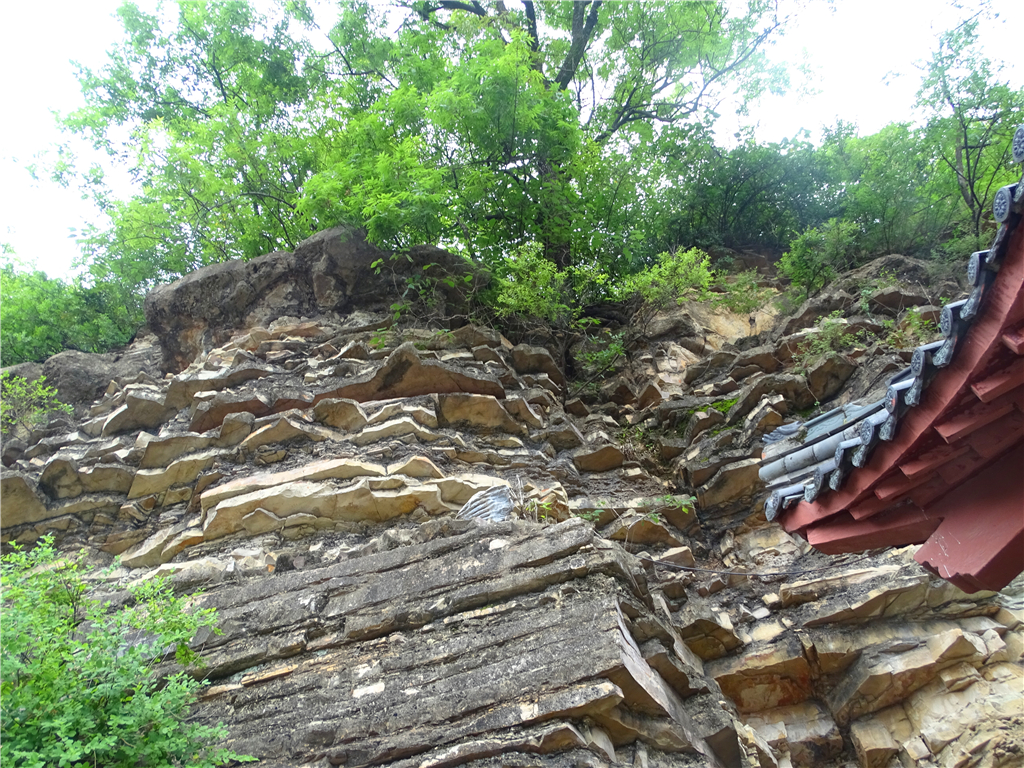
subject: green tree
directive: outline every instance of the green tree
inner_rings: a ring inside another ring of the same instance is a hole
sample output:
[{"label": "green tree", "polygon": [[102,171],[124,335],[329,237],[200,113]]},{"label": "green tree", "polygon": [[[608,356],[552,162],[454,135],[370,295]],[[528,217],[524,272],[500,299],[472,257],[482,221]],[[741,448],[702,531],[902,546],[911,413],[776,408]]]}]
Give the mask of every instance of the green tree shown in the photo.
[{"label": "green tree", "polygon": [[46,385],[46,377],[42,376],[30,382],[21,377],[5,372],[0,375],[0,428],[5,436],[14,437],[30,433],[35,427],[45,424],[48,419],[59,414],[69,414],[74,409],[70,405],[60,402],[55,388]]},{"label": "green tree", "polygon": [[728,151],[714,146],[708,138],[665,152],[662,161],[665,177],[671,181],[658,191],[653,216],[661,228],[658,234],[660,248],[689,244],[705,247],[720,245],[732,248],[754,248],[777,252],[785,248],[794,233],[818,224],[841,213],[842,190],[821,152],[806,140],[798,138],[777,143],[757,144],[749,134],[739,145]]},{"label": "green tree", "polygon": [[784,253],[778,264],[783,275],[790,280],[799,301],[812,297],[841,272],[856,266],[856,243],[858,231],[854,223],[841,219],[831,219],[822,226],[807,229],[793,240],[788,251]]},{"label": "green tree", "polygon": [[189,611],[160,579],[146,580],[132,589],[127,606],[116,610],[89,597],[81,559],[57,554],[50,539],[43,539],[30,553],[17,548],[0,561],[4,619],[0,627],[0,685],[2,717],[0,756],[5,764],[30,768],[59,765],[80,768],[98,765],[127,767],[176,765],[213,766],[240,757],[214,745],[226,735],[225,730],[185,722],[200,683],[182,670],[160,678],[153,673],[170,649],[179,662],[190,665],[199,659],[188,644],[200,628],[215,628],[216,618],[212,610]]},{"label": "green tree", "polygon": [[[772,75],[758,68],[762,47],[782,24],[771,1],[752,0],[735,15],[722,3],[524,2],[520,5],[452,0],[395,4],[346,3],[331,29],[319,30],[315,16],[303,2],[282,3],[274,19],[263,18],[242,0],[213,0],[179,5],[177,19],[149,16],[128,3],[118,12],[127,34],[102,71],[80,73],[88,105],[64,122],[135,169],[144,193],[129,202],[105,201],[112,223],[86,238],[87,255],[96,280],[120,280],[136,292],[207,263],[291,247],[310,231],[343,222],[363,226],[378,244],[399,248],[414,242],[441,243],[494,265],[514,246],[535,240],[559,269],[596,260],[614,274],[638,267],[632,248],[644,237],[642,207],[662,180],[642,165],[657,143],[701,117],[727,82],[756,93]],[[131,131],[130,153],[119,143]]]},{"label": "green tree", "polygon": [[953,219],[956,201],[946,181],[943,168],[929,149],[929,138],[925,131],[894,123],[883,127],[877,134],[850,140],[852,170],[845,209],[845,218],[856,223],[863,233],[860,246],[871,255],[894,253],[926,256],[949,229]]},{"label": "green tree", "polygon": [[121,285],[126,298],[143,295],[155,283],[175,278],[204,265],[233,258],[250,258],[276,249],[293,247],[311,231],[295,209],[302,186],[314,170],[313,136],[319,129],[318,116],[303,107],[330,77],[312,56],[312,47],[291,29],[296,19],[283,10],[276,18],[266,18],[242,0],[178,3],[176,17],[146,14],[129,1],[117,11],[126,38],[108,53],[109,62],[100,72],[81,67],[78,74],[87,106],[61,119],[64,129],[84,137],[108,154],[110,162],[127,166],[143,191],[129,202],[112,199],[97,168],[83,171],[68,163],[55,169],[60,180],[84,179],[110,220],[110,225],[88,232],[82,241],[84,260],[96,281]]},{"label": "green tree", "polygon": [[119,284],[113,281],[90,285],[80,280],[66,281],[48,278],[42,271],[25,267],[10,256],[0,261],[0,364],[7,366],[28,361],[40,361],[67,348],[91,352],[102,351],[125,344],[131,339],[141,321],[141,297],[134,295],[125,296]]},{"label": "green tree", "polygon": [[918,94],[917,104],[929,117],[926,129],[927,135],[940,161],[946,168],[966,212],[965,228],[980,244],[983,230],[991,222],[991,203],[997,188],[1016,180],[1017,174],[1010,162],[1012,134],[1024,116],[1024,88],[1014,88],[1000,77],[1002,66],[985,56],[976,32],[981,20],[976,16],[940,37],[939,47],[933,54]]}]

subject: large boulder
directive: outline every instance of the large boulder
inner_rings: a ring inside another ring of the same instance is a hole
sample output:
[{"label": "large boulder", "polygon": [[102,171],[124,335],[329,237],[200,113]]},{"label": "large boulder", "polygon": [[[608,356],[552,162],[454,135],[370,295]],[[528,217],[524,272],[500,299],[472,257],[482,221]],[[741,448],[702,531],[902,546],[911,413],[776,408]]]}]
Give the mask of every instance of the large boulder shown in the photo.
[{"label": "large boulder", "polygon": [[115,376],[113,356],[108,354],[92,354],[70,349],[50,357],[43,365],[43,374],[46,378],[47,385],[56,387],[58,400],[70,404],[90,404],[101,395]]},{"label": "large boulder", "polygon": [[[434,285],[430,278],[438,278],[437,286],[446,309],[457,307],[469,268],[461,257],[431,246],[417,246],[395,258],[368,242],[362,232],[343,226],[320,232],[299,244],[294,253],[277,251],[246,262],[236,260],[204,267],[169,285],[159,286],[146,297],[145,308],[147,323],[160,340],[165,371],[181,372],[200,352],[227,340],[237,330],[268,324],[273,319],[284,316],[314,316],[329,312],[345,315],[357,310],[386,310],[411,276],[420,277],[419,286]],[[455,276],[450,286],[440,278]]]},{"label": "large boulder", "polygon": [[180,372],[204,349],[227,340],[234,329],[257,325],[275,315],[307,315],[314,305],[311,287],[302,277],[293,253],[275,252],[246,263],[236,260],[204,267],[171,284],[159,286],[149,293],[145,302],[145,313],[148,325],[160,339],[165,370]]},{"label": "large boulder", "polygon": [[161,377],[159,348],[155,337],[144,332],[126,348],[107,353],[88,353],[75,350],[66,350],[50,357],[43,363],[24,363],[4,370],[32,382],[41,375],[46,376],[46,384],[57,389],[57,399],[64,403],[79,406],[90,404],[102,395],[111,381],[116,379],[133,380],[142,373],[155,378]]}]

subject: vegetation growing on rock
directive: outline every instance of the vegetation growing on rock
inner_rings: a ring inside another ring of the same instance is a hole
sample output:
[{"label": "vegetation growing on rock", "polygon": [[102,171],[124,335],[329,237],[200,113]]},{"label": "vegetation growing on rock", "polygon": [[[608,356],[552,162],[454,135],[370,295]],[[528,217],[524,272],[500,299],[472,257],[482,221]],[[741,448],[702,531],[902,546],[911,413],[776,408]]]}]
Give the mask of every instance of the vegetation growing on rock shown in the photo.
[{"label": "vegetation growing on rock", "polygon": [[1008,84],[977,42],[977,18],[944,35],[922,81],[918,104],[928,117],[923,128],[893,124],[868,137],[840,123],[816,147],[801,137],[764,146],[743,135],[733,149],[716,146],[711,133],[713,97],[727,87],[745,94],[786,85],[786,73],[763,68],[763,47],[786,28],[773,3],[755,1],[740,9],[709,3],[396,4],[347,3],[327,23],[302,3],[287,3],[265,18],[247,3],[220,1],[179,5],[176,13],[150,16],[129,3],[118,12],[125,34],[103,69],[79,73],[87,107],[61,119],[67,129],[108,150],[112,163],[129,166],[143,182],[143,194],[127,202],[110,198],[99,169],[76,169],[68,152],[51,171],[67,183],[78,182],[109,211],[110,224],[82,236],[84,276],[73,282],[48,279],[11,261],[3,267],[2,365],[43,358],[63,348],[99,351],[125,343],[142,322],[142,298],[149,289],[208,264],[293,249],[315,231],[343,223],[366,230],[371,241],[394,252],[421,243],[441,244],[499,277],[513,271],[516,255],[532,247],[575,283],[568,302],[578,306],[658,264],[658,254],[700,248],[756,249],[773,257],[785,251],[783,271],[802,295],[814,294],[835,272],[892,252],[938,259],[976,249],[991,225],[985,201],[1010,178],[1005,159],[1024,93]]}]

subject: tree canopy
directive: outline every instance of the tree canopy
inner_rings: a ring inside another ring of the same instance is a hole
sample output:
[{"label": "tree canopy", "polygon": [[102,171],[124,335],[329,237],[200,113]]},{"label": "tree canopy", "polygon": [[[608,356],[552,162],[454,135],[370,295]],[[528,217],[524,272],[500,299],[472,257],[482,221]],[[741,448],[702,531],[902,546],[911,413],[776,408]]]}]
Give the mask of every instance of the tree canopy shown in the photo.
[{"label": "tree canopy", "polygon": [[[519,244],[536,239],[560,269],[590,258],[609,264],[631,255],[632,234],[646,193],[660,181],[643,161],[690,139],[694,127],[705,123],[724,85],[757,91],[778,74],[759,66],[762,47],[782,23],[770,2],[751,0],[741,15],[730,14],[723,3],[526,2],[513,4],[447,1],[394,4],[346,3],[324,38],[310,6],[288,2],[271,21],[241,0],[180,4],[176,18],[146,15],[129,3],[118,11],[126,33],[104,70],[80,72],[88,106],[64,120],[69,129],[85,134],[131,167],[145,190],[139,198],[111,206],[112,227],[87,239],[88,254],[101,270],[111,268],[110,258],[149,265],[148,280],[182,273],[208,262],[290,248],[314,230],[343,222],[365,227],[372,241],[396,248],[416,242],[440,243],[492,262]],[[135,141],[122,143],[127,129]]]},{"label": "tree canopy", "polygon": [[[870,137],[840,122],[815,146],[802,134],[776,144],[759,143],[745,133],[729,148],[716,143],[712,128],[723,93],[750,95],[787,86],[786,73],[766,66],[764,48],[786,25],[773,2],[556,2],[552,0],[399,0],[389,5],[349,0],[329,17],[303,0],[287,0],[259,11],[246,0],[202,0],[147,14],[129,1],[117,12],[125,33],[102,69],[78,71],[87,106],[61,119],[68,132],[87,139],[132,173],[142,192],[119,201],[104,187],[102,168],[76,169],[68,152],[54,171],[65,181],[81,183],[98,200],[110,219],[80,239],[86,273],[73,285],[5,267],[5,298],[69,294],[67,305],[112,309],[110,322],[86,334],[25,330],[17,359],[29,359],[57,343],[92,349],[126,338],[141,319],[141,296],[151,287],[213,262],[289,249],[317,230],[343,223],[363,228],[373,242],[392,250],[427,242],[464,254],[500,277],[513,275],[515,255],[533,248],[561,274],[601,275],[605,287],[658,264],[660,254],[718,246],[790,255],[788,276],[812,293],[834,270],[889,251],[929,257],[977,246],[991,226],[988,204],[995,189],[1012,180],[1007,158],[1013,127],[1024,118],[1024,90],[1011,87],[977,42],[977,18],[946,34],[924,72],[918,100],[922,124],[891,124]],[[18,298],[4,317],[34,311]],[[6,349],[3,363],[18,362]]]}]

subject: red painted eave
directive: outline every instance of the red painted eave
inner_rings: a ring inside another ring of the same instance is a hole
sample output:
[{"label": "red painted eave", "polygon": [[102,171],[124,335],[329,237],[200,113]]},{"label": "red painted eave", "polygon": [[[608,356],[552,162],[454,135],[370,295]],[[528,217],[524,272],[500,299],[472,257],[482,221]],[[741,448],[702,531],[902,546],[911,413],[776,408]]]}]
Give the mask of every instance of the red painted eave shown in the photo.
[{"label": "red painted eave", "polygon": [[1024,569],[1024,224],[1020,224],[1011,237],[1000,271],[984,297],[982,308],[948,367],[939,370],[924,392],[921,403],[904,414],[893,441],[877,445],[866,466],[853,471],[839,492],[822,494],[815,503],[800,502],[779,517],[786,530],[802,533],[819,550],[829,553],[856,552],[879,547],[924,543],[916,557],[923,565],[970,593],[982,589],[1000,589]]}]

